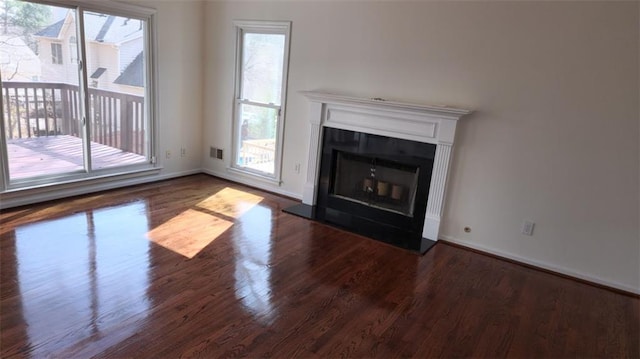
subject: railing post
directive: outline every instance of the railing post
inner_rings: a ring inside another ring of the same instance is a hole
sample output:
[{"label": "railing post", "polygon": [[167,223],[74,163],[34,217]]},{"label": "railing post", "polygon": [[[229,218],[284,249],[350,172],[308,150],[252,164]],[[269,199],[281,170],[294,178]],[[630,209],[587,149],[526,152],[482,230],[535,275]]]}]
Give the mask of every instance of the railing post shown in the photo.
[{"label": "railing post", "polygon": [[[37,88],[33,88],[34,100],[35,105],[36,127],[33,128],[34,137],[37,137],[39,133],[40,126],[39,115],[39,108],[38,95]],[[32,137],[30,131],[29,133],[29,137]],[[29,128],[30,123],[27,127]]]},{"label": "railing post", "polygon": [[130,115],[133,111],[132,101],[129,96],[125,96],[121,99],[120,110],[120,121],[121,149],[128,152],[132,152],[132,135],[133,129],[132,120]]},{"label": "railing post", "polygon": [[90,122],[86,125],[91,129],[90,134],[90,141],[101,143],[100,130],[100,116],[98,106],[98,97],[93,90],[89,89],[88,93],[90,105],[87,115],[87,120]]},{"label": "railing post", "polygon": [[79,89],[77,86],[74,86],[70,93],[71,102],[70,104],[71,108],[70,108],[72,116],[71,122],[71,126],[73,133],[73,135],[77,137],[81,137],[80,120],[80,107],[79,100],[80,102]]},{"label": "railing post", "polygon": [[[13,130],[13,124],[11,118],[12,117],[11,110],[11,101],[9,91],[9,89],[3,86],[2,89],[3,93],[6,97],[5,101],[6,105],[6,112],[7,116],[3,118],[8,122],[6,124],[9,129],[9,136],[8,136],[10,139],[14,137]],[[3,111],[5,110],[4,108]]]},{"label": "railing post", "polygon": [[71,131],[70,127],[70,123],[71,119],[69,105],[70,107],[69,96],[69,89],[65,87],[61,89],[61,99],[62,113],[61,130],[63,135],[69,135]]}]

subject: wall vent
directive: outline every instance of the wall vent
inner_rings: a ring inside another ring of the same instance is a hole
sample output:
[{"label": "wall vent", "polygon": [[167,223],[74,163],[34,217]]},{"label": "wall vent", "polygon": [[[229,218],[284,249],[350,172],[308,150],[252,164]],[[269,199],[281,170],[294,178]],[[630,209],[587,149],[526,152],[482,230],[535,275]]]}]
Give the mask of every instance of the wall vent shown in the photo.
[{"label": "wall vent", "polygon": [[218,148],[212,147],[210,147],[210,151],[209,156],[212,158],[223,159],[223,150]]}]

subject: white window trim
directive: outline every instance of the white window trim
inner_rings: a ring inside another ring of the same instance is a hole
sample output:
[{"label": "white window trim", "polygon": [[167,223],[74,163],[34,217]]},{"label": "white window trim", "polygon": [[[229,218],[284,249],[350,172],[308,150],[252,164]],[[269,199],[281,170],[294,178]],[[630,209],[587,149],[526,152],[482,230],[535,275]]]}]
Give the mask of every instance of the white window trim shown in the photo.
[{"label": "white window trim", "polygon": [[70,63],[71,64],[77,64],[78,60],[78,47],[77,38],[76,36],[72,36],[69,38],[68,45],[70,56],[69,55]]},{"label": "white window trim", "polygon": [[145,7],[137,5],[108,0],[94,1],[96,0],[29,0],[29,2],[38,3],[48,5],[66,7],[80,7],[87,11],[108,12],[116,16],[129,17],[136,17],[142,19],[146,19],[152,16],[156,13],[155,9]]},{"label": "white window trim", "polygon": [[[232,149],[229,170],[261,180],[276,184],[281,185],[284,131],[288,81],[288,72],[290,49],[291,21],[234,20],[233,24],[236,36],[234,97],[232,135]],[[237,141],[240,136],[240,125],[237,117],[240,112],[240,105],[248,102],[240,97],[242,78],[241,79],[242,63],[242,58],[243,32],[247,32],[282,34],[285,36],[281,98],[280,106],[264,105],[267,107],[272,107],[279,110],[278,127],[276,131],[276,148],[274,157],[275,165],[273,177],[266,173],[237,165],[236,161],[238,154],[238,145]]]},{"label": "white window trim", "polygon": [[[159,91],[157,87],[158,82],[157,53],[157,40],[156,9],[107,0],[103,0],[99,2],[90,0],[28,0],[33,3],[78,9],[78,14],[82,14],[85,11],[105,12],[117,16],[133,18],[144,20],[146,24],[144,42],[144,52],[151,55],[144,58],[147,63],[145,78],[145,101],[145,110],[149,118],[148,129],[149,136],[147,147],[150,163],[105,169],[92,170],[88,173],[71,173],[59,176],[10,181],[8,171],[3,171],[0,180],[0,193],[6,193],[10,191],[27,191],[44,187],[53,187],[63,185],[67,182],[75,182],[94,181],[106,177],[120,177],[143,173],[147,173],[151,176],[156,175],[161,168],[157,160],[158,136],[158,99]],[[0,167],[9,169],[8,156],[3,150],[0,156]],[[88,89],[86,85],[88,75],[85,70],[82,74],[84,84],[80,84],[86,93]],[[80,34],[75,43],[84,42],[84,30],[81,25]],[[85,55],[79,47],[78,61],[86,62]],[[0,146],[6,148],[4,136],[0,136]],[[0,120],[0,132],[4,133],[4,127]],[[82,16],[79,15],[78,25],[83,21]],[[4,105],[0,98],[0,106]]]}]

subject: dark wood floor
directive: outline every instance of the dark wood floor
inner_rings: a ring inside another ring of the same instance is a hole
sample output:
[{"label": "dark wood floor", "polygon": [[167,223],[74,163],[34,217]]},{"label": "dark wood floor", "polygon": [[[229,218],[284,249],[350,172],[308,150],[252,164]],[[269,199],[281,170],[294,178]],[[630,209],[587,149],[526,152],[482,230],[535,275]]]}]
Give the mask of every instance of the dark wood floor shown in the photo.
[{"label": "dark wood floor", "polygon": [[189,177],[5,211],[0,214],[1,285],[0,290],[1,357],[47,357],[174,358],[184,356],[221,357],[420,357],[599,357],[640,357],[639,300],[634,298],[441,243],[422,256],[281,212],[294,201],[203,175]]}]

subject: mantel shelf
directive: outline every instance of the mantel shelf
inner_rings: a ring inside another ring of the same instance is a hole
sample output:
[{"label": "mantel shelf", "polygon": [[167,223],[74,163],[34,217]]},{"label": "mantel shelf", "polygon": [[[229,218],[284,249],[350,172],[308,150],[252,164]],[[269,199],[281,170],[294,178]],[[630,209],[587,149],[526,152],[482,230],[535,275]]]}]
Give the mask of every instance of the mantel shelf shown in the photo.
[{"label": "mantel shelf", "polygon": [[449,117],[453,116],[457,119],[474,111],[447,106],[426,105],[400,102],[376,98],[364,98],[352,97],[338,94],[316,91],[301,91],[300,93],[313,101],[331,104],[356,105],[385,108],[387,109],[404,110],[418,112],[429,113],[433,115],[443,115]]}]

